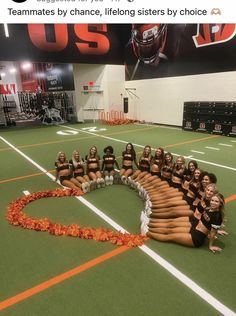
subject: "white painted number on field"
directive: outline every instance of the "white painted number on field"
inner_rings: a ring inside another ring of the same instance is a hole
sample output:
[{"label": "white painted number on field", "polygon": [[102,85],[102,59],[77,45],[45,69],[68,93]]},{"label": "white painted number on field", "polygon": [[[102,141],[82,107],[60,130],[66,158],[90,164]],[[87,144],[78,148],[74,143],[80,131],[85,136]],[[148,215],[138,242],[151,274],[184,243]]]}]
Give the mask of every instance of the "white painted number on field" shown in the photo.
[{"label": "white painted number on field", "polygon": [[68,136],[75,135],[79,133],[78,131],[70,130],[65,130],[63,131],[58,131],[57,134],[59,135]]},{"label": "white painted number on field", "polygon": [[94,127],[90,127],[82,128],[81,130],[92,132],[96,132],[105,131],[108,129],[104,128],[97,128],[95,125]]}]

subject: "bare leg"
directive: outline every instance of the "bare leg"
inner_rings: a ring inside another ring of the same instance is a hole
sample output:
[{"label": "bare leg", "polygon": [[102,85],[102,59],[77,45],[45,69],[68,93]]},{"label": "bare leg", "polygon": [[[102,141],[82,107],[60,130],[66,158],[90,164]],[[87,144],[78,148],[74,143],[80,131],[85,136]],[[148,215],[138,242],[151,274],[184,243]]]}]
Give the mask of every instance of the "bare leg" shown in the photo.
[{"label": "bare leg", "polygon": [[75,185],[72,181],[68,180],[64,180],[63,182],[62,180],[62,185],[69,188],[77,190],[79,189],[79,186]]},{"label": "bare leg", "polygon": [[191,226],[191,225],[189,221],[185,221],[179,222],[171,221],[168,223],[166,223],[162,222],[164,223],[153,222],[149,222],[148,227],[149,225],[150,230],[154,228],[177,228],[188,227],[190,230]]},{"label": "bare leg", "polygon": [[191,235],[190,233],[176,233],[167,235],[156,233],[154,233],[148,232],[147,235],[149,237],[159,241],[166,242],[172,242],[183,245],[191,247],[195,247],[194,246]]}]

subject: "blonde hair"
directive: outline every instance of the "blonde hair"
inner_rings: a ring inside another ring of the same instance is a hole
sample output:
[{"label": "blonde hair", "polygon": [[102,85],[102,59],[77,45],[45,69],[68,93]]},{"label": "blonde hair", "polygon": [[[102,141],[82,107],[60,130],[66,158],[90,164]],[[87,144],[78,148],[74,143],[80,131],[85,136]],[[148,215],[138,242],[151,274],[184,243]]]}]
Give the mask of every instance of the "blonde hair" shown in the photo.
[{"label": "blonde hair", "polygon": [[[73,165],[76,169],[78,165],[78,164],[83,162],[82,161],[79,151],[80,150],[74,150],[72,154],[72,159]],[[77,154],[79,155],[79,160],[78,162],[75,158],[76,153]]]},{"label": "blonde hair", "polygon": [[63,155],[64,155],[66,161],[66,157],[65,152],[61,151],[59,151],[57,155],[57,160],[59,161],[60,160],[60,156]]},{"label": "blonde hair", "polygon": [[224,212],[225,204],[225,200],[223,195],[219,193],[215,194],[214,194],[213,198],[214,196],[217,197],[219,199],[220,205],[219,210],[223,213]]},{"label": "blonde hair", "polygon": [[212,188],[214,192],[214,195],[218,194],[218,192],[219,192],[217,187],[216,184],[212,183],[211,183],[206,186],[205,190],[209,188],[209,187],[213,187]]}]

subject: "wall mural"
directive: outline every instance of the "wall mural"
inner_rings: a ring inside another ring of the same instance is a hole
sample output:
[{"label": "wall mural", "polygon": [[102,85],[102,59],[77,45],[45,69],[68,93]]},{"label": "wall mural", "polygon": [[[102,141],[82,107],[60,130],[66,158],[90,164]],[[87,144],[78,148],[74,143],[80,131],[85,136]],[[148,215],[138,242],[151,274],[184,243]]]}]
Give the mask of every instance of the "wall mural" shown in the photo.
[{"label": "wall mural", "polygon": [[236,36],[236,24],[132,24],[130,40],[125,50],[126,76],[127,80],[147,79],[163,77],[189,75],[236,70]]},{"label": "wall mural", "polygon": [[58,63],[81,63],[104,64],[126,64],[126,80],[132,80],[145,79],[219,72],[236,70],[236,24],[128,24],[27,24],[9,24],[9,31],[10,37],[6,38],[2,29],[0,33],[1,43],[0,60],[29,60],[35,62]]}]

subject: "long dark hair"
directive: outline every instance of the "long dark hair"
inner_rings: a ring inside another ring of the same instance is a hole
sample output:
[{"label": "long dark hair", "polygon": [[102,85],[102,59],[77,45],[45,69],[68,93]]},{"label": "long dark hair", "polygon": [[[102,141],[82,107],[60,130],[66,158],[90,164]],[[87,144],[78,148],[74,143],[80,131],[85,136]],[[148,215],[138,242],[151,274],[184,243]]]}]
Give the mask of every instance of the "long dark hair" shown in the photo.
[{"label": "long dark hair", "polygon": [[131,155],[134,157],[136,157],[136,153],[134,147],[132,143],[127,143],[125,152],[127,153],[128,151],[127,152],[127,148],[130,144],[131,148]]}]

